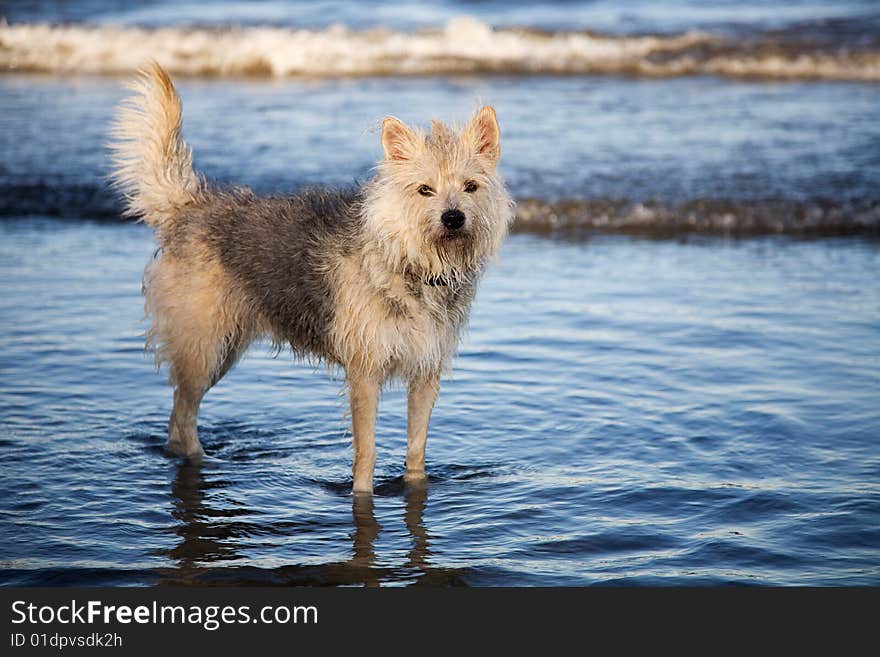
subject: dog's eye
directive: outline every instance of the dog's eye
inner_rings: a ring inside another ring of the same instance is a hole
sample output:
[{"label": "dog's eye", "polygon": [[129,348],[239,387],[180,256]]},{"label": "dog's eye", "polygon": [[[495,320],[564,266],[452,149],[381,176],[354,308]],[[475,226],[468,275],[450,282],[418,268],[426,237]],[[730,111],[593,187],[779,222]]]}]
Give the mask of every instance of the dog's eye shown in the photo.
[{"label": "dog's eye", "polygon": [[418,190],[417,190],[420,195],[428,197],[434,195],[434,190],[429,186],[424,184],[419,186]]},{"label": "dog's eye", "polygon": [[471,180],[466,182],[462,190],[467,193],[473,193],[478,189],[479,185],[475,181]]}]

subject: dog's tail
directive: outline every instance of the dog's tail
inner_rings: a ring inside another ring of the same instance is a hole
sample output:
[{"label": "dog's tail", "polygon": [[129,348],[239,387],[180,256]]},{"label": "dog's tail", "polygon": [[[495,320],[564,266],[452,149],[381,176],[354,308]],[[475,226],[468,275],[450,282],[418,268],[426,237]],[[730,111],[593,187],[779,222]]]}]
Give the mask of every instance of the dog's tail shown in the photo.
[{"label": "dog's tail", "polygon": [[112,154],[111,183],[123,193],[126,202],[125,215],[138,217],[154,228],[161,229],[172,220],[180,208],[198,201],[204,189],[204,182],[195,172],[192,166],[192,152],[180,136],[181,122],[181,102],[170,78],[162,67],[154,62],[139,71],[139,77],[128,87],[136,93],[121,104],[111,130],[112,141],[109,146]]}]

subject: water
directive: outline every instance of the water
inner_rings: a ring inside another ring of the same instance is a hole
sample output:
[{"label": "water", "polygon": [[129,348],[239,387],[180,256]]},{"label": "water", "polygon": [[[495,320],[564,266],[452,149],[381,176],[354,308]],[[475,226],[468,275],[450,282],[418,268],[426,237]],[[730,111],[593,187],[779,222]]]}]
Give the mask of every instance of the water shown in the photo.
[{"label": "water", "polygon": [[2,355],[3,581],[9,584],[290,583],[436,583],[469,585],[635,583],[876,584],[880,510],[878,331],[877,245],[857,240],[809,241],[769,238],[740,242],[652,242],[610,237],[577,244],[515,235],[483,286],[457,368],[443,387],[429,442],[427,490],[409,490],[402,484],[406,400],[399,389],[387,392],[380,408],[376,494],[372,510],[352,505],[344,400],[328,375],[258,347],[205,399],[200,432],[211,459],[200,468],[167,456],[161,451],[171,395],[142,352],[139,275],[152,246],[143,226],[78,224],[25,220],[2,223]]},{"label": "water", "polygon": [[[724,210],[746,229],[750,208],[767,205],[788,229],[797,230],[802,212],[818,211],[832,228],[840,218],[856,231],[860,219],[874,233],[880,232],[880,85],[837,82],[772,84],[689,77],[666,80],[544,76],[536,77],[445,77],[420,79],[374,78],[351,80],[180,80],[185,134],[194,151],[197,168],[212,178],[250,185],[262,191],[284,191],[317,184],[349,185],[367,178],[379,152],[378,122],[388,113],[419,124],[435,116],[448,120],[464,120],[481,99],[496,106],[504,135],[502,169],[518,200],[539,200],[540,211],[521,217],[520,229],[544,228],[553,223],[548,201],[565,200],[579,210],[590,210],[588,200],[605,199],[654,204],[664,208],[695,200],[725,200]],[[119,205],[105,188],[107,127],[114,107],[125,94],[121,81],[109,78],[0,75],[0,97],[8,111],[0,115],[0,147],[6,156],[0,164],[0,215],[36,214],[80,218],[118,219]],[[596,217],[585,211],[576,222],[588,224]]]},{"label": "water", "polygon": [[796,0],[783,5],[755,0],[746,1],[724,0],[708,4],[699,0],[674,0],[659,4],[650,0],[629,0],[625,3],[608,0],[568,0],[540,3],[504,0],[438,0],[429,6],[408,0],[398,0],[392,3],[373,0],[346,4],[333,0],[260,0],[244,3],[233,0],[221,0],[208,6],[203,3],[174,0],[78,0],[61,3],[50,0],[31,0],[4,6],[4,14],[10,22],[78,22],[102,25],[140,25],[157,27],[177,24],[225,26],[231,24],[321,28],[337,23],[359,28],[385,26],[401,29],[432,27],[462,15],[470,15],[494,25],[532,26],[543,29],[592,29],[614,34],[673,33],[696,29],[776,30],[807,23],[840,24],[847,21],[861,22],[861,31],[868,32],[865,20],[877,16],[876,8],[872,0],[846,0],[832,4],[819,0]]},{"label": "water", "polygon": [[[427,6],[399,0],[395,3],[277,2],[251,3],[110,3],[76,2],[57,12],[38,3],[7,9],[8,24],[0,23],[0,69],[111,74],[128,71],[153,57],[175,74],[222,76],[338,76],[419,75],[443,73],[604,73],[667,77],[702,74],[769,79],[816,79],[880,81],[880,15],[874,2],[852,0],[832,6],[812,0],[772,8],[763,3],[730,2],[708,9],[688,0],[674,0],[661,6],[648,2],[622,3],[578,1],[535,5],[521,2],[438,2]],[[76,23],[48,24],[46,16]]]},{"label": "water", "polygon": [[[435,410],[429,441],[427,487],[404,486],[405,398],[401,389],[386,390],[380,410],[376,493],[371,503],[350,496],[350,438],[341,381],[259,345],[206,397],[199,424],[209,460],[197,467],[163,453],[171,392],[144,352],[140,275],[155,246],[146,227],[118,221],[118,204],[106,190],[105,132],[128,65],[95,71],[77,58],[40,75],[11,68],[0,75],[0,567],[2,585],[297,584],[491,585],[692,584],[879,585],[880,577],[880,289],[875,282],[880,258],[880,88],[869,74],[831,82],[814,73],[786,83],[773,76],[569,74],[546,71],[409,76],[399,69],[352,78],[335,74],[180,77],[186,136],[207,176],[274,192],[366,179],[378,151],[377,121],[387,113],[414,121],[464,118],[481,100],[496,105],[502,125],[502,168],[522,208],[516,229],[478,293],[469,333]],[[354,33],[380,26],[405,40],[466,14],[493,28],[600,32],[619,50],[647,33],[673,40],[698,30],[714,39],[750,40],[812,56],[877,49],[876,9],[872,3],[692,4],[573,2],[544,5],[448,2],[435,6],[273,2],[220,4],[207,15],[200,4],[78,2],[4,5],[10,28],[68,21],[73,30],[186,28],[214,35],[240,23],[251,29],[306,29],[330,43],[328,13]],[[0,28],[0,60],[10,53],[8,28]]]}]

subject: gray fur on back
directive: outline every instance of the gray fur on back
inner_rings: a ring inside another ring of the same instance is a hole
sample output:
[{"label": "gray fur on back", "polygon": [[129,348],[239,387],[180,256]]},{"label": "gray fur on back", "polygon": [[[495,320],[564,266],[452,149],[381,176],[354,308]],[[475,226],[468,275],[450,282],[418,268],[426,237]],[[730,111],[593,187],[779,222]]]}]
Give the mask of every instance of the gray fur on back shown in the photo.
[{"label": "gray fur on back", "polygon": [[357,212],[358,192],[354,190],[312,190],[286,197],[259,197],[246,189],[214,194],[207,203],[191,209],[186,220],[179,223],[182,229],[196,230],[197,239],[208,247],[239,284],[251,303],[269,323],[275,341],[287,341],[296,354],[334,360],[329,334],[333,313],[333,294],[328,271],[332,262],[356,246],[361,230],[361,221]]}]

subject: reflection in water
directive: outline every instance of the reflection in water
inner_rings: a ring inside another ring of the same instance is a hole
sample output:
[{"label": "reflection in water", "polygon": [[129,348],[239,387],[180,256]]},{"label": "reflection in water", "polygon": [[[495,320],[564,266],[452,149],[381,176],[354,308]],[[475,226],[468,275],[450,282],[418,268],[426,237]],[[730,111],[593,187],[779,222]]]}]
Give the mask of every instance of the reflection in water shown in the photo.
[{"label": "reflection in water", "polygon": [[[354,495],[352,501],[352,512],[354,523],[354,530],[351,535],[353,543],[353,556],[348,565],[352,567],[353,574],[357,573],[357,580],[362,582],[367,586],[378,586],[386,570],[377,566],[374,544],[382,529],[375,517],[374,508],[374,498],[370,496]],[[427,481],[413,484],[407,484],[404,490],[405,507],[404,522],[411,541],[411,547],[404,569],[417,571],[411,574],[419,578],[426,573],[429,554],[428,532],[425,527],[423,517],[427,502],[428,488]]]},{"label": "reflection in water", "polygon": [[375,518],[373,497],[369,495],[353,495],[352,502],[352,512],[354,523],[354,530],[351,535],[353,543],[353,556],[350,562],[356,573],[361,573],[360,577],[366,586],[379,586],[379,578],[375,568],[375,558],[374,542],[381,530],[381,526]]},{"label": "reflection in water", "polygon": [[[205,480],[202,463],[181,462],[171,486],[173,501],[172,517],[179,523],[174,532],[181,539],[177,545],[165,553],[175,562],[175,567],[164,572],[163,582],[196,584],[204,582],[222,583],[227,577],[238,584],[324,584],[341,585],[362,584],[369,587],[377,586],[401,573],[401,567],[378,566],[375,543],[383,528],[376,519],[374,497],[355,494],[352,498],[353,530],[350,534],[353,556],[347,561],[310,565],[293,564],[265,570],[257,568],[229,566],[220,570],[213,562],[234,560],[238,558],[236,537],[253,533],[264,534],[288,533],[290,529],[236,522],[230,517],[245,514],[253,518],[253,512],[245,509],[225,510],[211,507],[206,501],[210,499],[209,489],[225,486],[222,482]],[[414,484],[407,484],[403,490],[405,505],[403,520],[411,542],[407,561],[402,567],[410,577],[421,578],[428,573],[429,537],[423,518],[428,496],[427,481]]]},{"label": "reflection in water", "polygon": [[406,506],[404,519],[407,530],[412,542],[407,567],[421,570],[426,567],[429,553],[428,533],[423,521],[424,511],[427,503],[428,487],[427,480],[407,485],[405,493]]},{"label": "reflection in water", "polygon": [[180,523],[175,532],[182,540],[167,553],[176,562],[181,576],[187,577],[200,563],[232,559],[237,557],[233,544],[224,540],[230,533],[231,527],[207,521],[211,518],[226,515],[205,505],[205,494],[208,486],[203,475],[201,463],[193,463],[184,460],[179,466],[171,487],[173,502],[172,517]]}]

